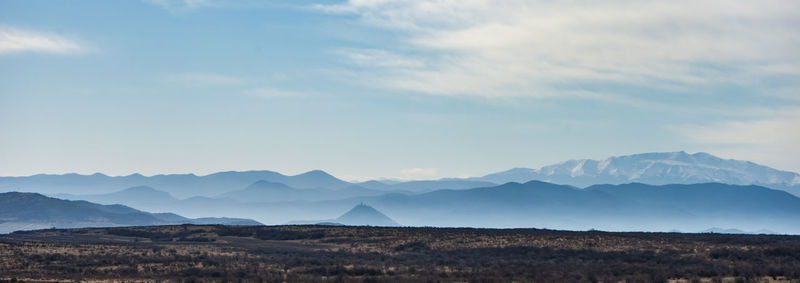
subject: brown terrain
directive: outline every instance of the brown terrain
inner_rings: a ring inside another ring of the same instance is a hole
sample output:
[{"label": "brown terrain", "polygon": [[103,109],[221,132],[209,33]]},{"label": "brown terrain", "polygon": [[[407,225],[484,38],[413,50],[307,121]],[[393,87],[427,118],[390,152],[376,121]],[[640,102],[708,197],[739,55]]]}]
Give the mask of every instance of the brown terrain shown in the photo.
[{"label": "brown terrain", "polygon": [[405,228],[326,226],[255,226],[181,225],[117,228],[51,229],[0,235],[0,281],[126,281],[133,282],[182,281],[310,282],[321,281],[368,282],[621,282],[800,282],[800,236],[655,233],[574,232],[530,229]]}]

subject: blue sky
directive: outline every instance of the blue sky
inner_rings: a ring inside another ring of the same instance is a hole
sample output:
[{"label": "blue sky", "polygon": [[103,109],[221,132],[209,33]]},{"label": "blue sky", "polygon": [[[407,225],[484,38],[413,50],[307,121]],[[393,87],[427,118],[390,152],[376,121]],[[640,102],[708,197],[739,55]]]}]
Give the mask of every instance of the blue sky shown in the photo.
[{"label": "blue sky", "polygon": [[800,27],[800,1],[481,1],[360,1],[225,1],[197,0],[103,1],[0,1],[0,175],[77,172],[122,175],[264,169],[293,174],[319,168],[346,179],[389,178],[431,178],[481,175],[514,167],[537,167],[569,159],[593,158],[652,151],[703,151],[729,158],[749,160],[785,170],[800,171]]}]

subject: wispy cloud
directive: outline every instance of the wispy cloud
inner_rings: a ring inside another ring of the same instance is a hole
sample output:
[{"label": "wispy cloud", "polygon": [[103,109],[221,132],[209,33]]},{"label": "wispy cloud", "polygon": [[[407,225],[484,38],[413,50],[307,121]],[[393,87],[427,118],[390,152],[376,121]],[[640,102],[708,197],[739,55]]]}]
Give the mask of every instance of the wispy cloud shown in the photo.
[{"label": "wispy cloud", "polygon": [[26,30],[17,29],[3,26],[0,26],[0,55],[22,52],[37,52],[59,54],[73,54],[82,52],[87,49],[85,45],[80,44],[74,40],[68,39],[58,35]]},{"label": "wispy cloud", "polygon": [[[800,56],[796,50],[800,49],[800,1],[780,0],[762,2],[709,0],[701,1],[529,1],[515,0],[423,1],[389,0],[373,1],[351,0],[341,4],[315,5],[315,9],[328,13],[356,14],[364,24],[396,32],[402,39],[402,48],[415,50],[414,55],[402,55],[403,60],[425,62],[424,68],[408,69],[401,65],[386,65],[387,73],[370,75],[378,77],[384,76],[388,86],[431,94],[488,96],[492,97],[515,96],[546,97],[562,93],[559,87],[568,84],[604,83],[633,85],[672,90],[677,86],[688,89],[700,89],[717,84],[735,84],[746,78],[756,76],[757,80],[778,72],[796,77]],[[343,53],[356,64],[363,64],[365,60]],[[395,54],[391,46],[384,49],[385,54]],[[378,54],[382,51],[371,50],[369,54]]]},{"label": "wispy cloud", "polygon": [[800,160],[800,112],[800,108],[790,108],[771,113],[772,117],[747,121],[731,121],[721,122],[710,125],[681,127],[678,131],[691,141],[699,145],[708,147],[710,152],[714,152],[743,159],[751,160],[795,171],[800,172],[800,167],[797,167],[797,160]]}]

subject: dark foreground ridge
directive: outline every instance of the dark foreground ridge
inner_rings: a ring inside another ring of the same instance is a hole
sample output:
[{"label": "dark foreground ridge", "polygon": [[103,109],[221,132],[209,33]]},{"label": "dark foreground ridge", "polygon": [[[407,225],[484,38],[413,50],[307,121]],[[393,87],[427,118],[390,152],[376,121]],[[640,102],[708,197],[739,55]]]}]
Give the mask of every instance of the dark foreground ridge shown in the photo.
[{"label": "dark foreground ridge", "polygon": [[380,281],[446,281],[536,281],[541,282],[564,281],[573,282],[624,281],[662,282],[677,279],[693,280],[712,279],[741,282],[782,281],[800,280],[800,236],[656,233],[575,232],[531,229],[420,228],[323,226],[253,226],[181,225],[163,226],[39,230],[0,235],[0,281],[60,280],[71,281],[79,279],[125,281],[181,280],[221,281],[238,280],[275,282],[282,281],[344,281],[349,282]]}]

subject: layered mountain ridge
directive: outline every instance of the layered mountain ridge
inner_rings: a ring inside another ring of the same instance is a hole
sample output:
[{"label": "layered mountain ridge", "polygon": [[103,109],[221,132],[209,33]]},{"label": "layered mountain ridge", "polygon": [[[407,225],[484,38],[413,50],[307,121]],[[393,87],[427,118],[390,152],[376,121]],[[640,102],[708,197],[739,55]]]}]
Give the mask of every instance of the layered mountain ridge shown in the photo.
[{"label": "layered mountain ridge", "polygon": [[[291,176],[269,171],[223,172],[202,176],[188,174],[145,176],[136,174],[122,177],[112,177],[101,174],[36,175],[27,177],[0,177],[0,191],[16,190],[37,191],[59,198],[89,201],[108,205],[119,204],[147,211],[164,221],[184,221],[171,212],[198,219],[207,216],[221,216],[251,218],[263,223],[280,224],[299,219],[327,219],[331,223],[346,224],[330,217],[353,208],[354,203],[370,203],[405,226],[537,227],[565,229],[591,229],[665,231],[676,229],[684,231],[701,231],[714,227],[721,227],[757,231],[765,229],[779,233],[799,233],[800,205],[800,176],[796,173],[778,170],[746,161],[724,159],[705,153],[690,154],[682,151],[626,155],[599,160],[585,159],[568,161],[535,169],[518,168],[474,178],[391,182],[370,181],[356,183],[344,181],[319,170]],[[15,211],[0,212],[0,221],[8,221]],[[57,222],[59,215],[51,215]],[[48,207],[38,207],[46,212]]]}]

